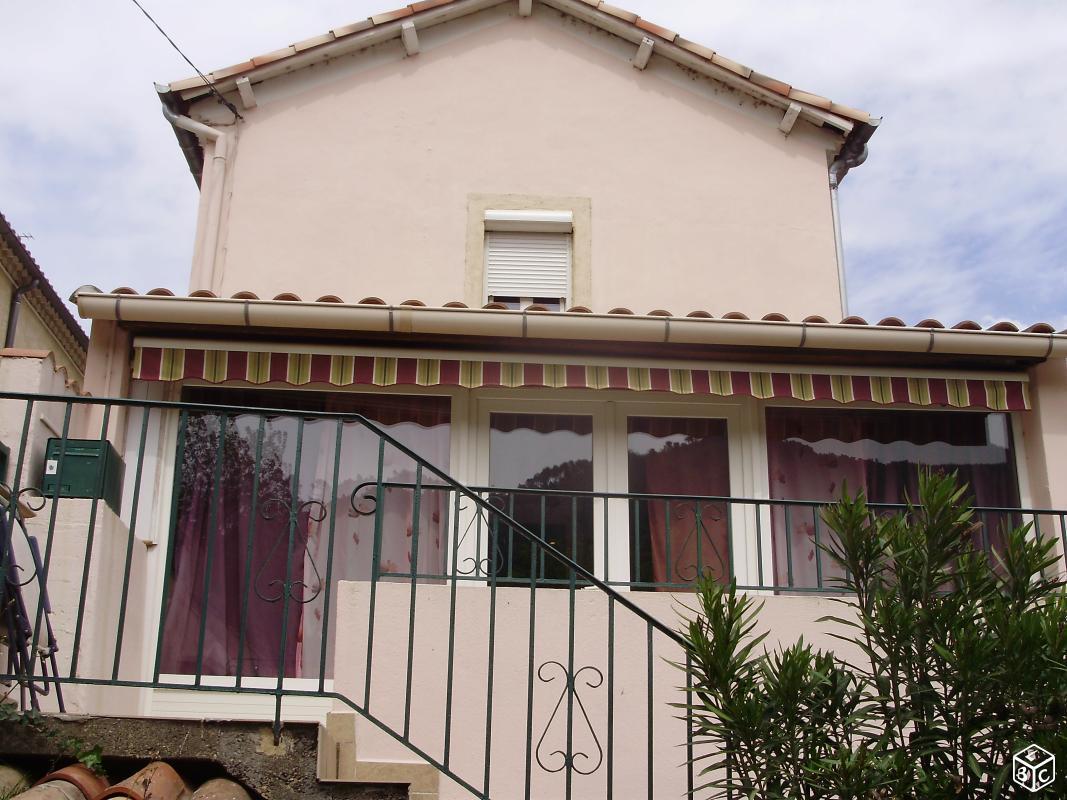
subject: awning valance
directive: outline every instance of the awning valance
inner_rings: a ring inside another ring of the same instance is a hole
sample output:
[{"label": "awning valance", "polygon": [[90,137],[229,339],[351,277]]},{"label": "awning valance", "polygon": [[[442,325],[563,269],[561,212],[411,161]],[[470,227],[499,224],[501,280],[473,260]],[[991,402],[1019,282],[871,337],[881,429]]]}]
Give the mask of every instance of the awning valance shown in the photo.
[{"label": "awning valance", "polygon": [[761,399],[833,400],[842,403],[864,402],[1004,410],[1023,410],[1031,407],[1025,375],[993,378],[931,377],[741,370],[494,361],[321,353],[275,352],[177,347],[135,346],[131,377],[155,381],[201,380],[211,383],[237,381],[255,384],[280,383],[293,385],[326,384],[341,387],[359,385],[387,387],[409,385],[430,386],[605,389],[667,392],[686,395],[749,396]]}]

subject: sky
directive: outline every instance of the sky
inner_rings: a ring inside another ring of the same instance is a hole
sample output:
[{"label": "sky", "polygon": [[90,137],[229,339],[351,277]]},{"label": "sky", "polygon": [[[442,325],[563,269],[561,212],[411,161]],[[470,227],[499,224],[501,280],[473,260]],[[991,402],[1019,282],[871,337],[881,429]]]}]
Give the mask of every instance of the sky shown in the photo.
[{"label": "sky", "polygon": [[[892,314],[911,324],[932,316],[950,325],[969,318],[985,325],[1004,319],[1027,325],[1042,320],[1067,329],[1067,12],[1067,3],[1056,0],[879,0],[747,0],[618,0],[618,4],[771,76],[883,117],[866,164],[847,175],[840,193],[850,312],[873,321]],[[153,83],[185,78],[192,72],[129,0],[40,0],[30,3],[5,2],[0,18],[0,208],[64,298],[82,284],[187,290],[198,193],[169,126],[162,118]],[[141,0],[202,71],[210,71],[401,4],[396,0]]]}]

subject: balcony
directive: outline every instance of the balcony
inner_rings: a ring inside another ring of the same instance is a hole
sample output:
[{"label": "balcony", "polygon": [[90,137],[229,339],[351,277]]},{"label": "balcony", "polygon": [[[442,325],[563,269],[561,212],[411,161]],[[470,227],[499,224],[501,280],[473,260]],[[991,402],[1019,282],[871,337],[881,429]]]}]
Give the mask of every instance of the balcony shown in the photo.
[{"label": "balcony", "polygon": [[[25,707],[127,716],[224,714],[271,720],[277,737],[287,720],[322,720],[331,707],[356,714],[361,748],[381,762],[410,758],[437,768],[455,796],[566,796],[605,792],[617,797],[681,796],[694,787],[693,767],[679,766],[692,751],[685,715],[670,704],[686,701],[679,617],[695,580],[707,574],[763,596],[771,639],[809,638],[842,577],[823,547],[833,540],[817,501],[523,488],[467,487],[361,415],[231,406],[7,394],[0,400],[1,418],[13,432],[3,545],[7,680],[14,683]],[[994,559],[1003,529],[1025,524],[1067,549],[1067,510],[979,507],[974,541]],[[111,445],[125,469],[103,463]],[[876,503],[875,513],[892,513],[903,506]]]}]

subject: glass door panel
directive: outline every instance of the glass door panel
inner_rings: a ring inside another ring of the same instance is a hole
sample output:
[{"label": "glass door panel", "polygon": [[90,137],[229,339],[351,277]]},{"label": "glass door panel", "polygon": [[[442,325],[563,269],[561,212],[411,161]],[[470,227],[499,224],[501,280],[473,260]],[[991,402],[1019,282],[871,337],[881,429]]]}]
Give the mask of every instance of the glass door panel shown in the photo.
[{"label": "glass door panel", "polygon": [[[591,498],[572,494],[593,491],[593,419],[588,415],[506,413],[491,413],[490,418],[489,451],[489,485],[494,488],[489,501],[515,519],[536,536],[588,569],[593,570],[593,506]],[[545,557],[542,549],[531,545],[526,538],[496,518],[489,520],[490,564],[502,580],[528,581],[531,575],[548,583],[569,581],[571,571],[557,560]]]},{"label": "glass door panel", "polygon": [[709,496],[726,497],[730,495],[729,455],[726,420],[715,418],[685,418],[633,416],[627,418],[629,493],[653,495],[630,500],[630,580],[635,588],[664,590],[686,588],[702,574],[712,574],[719,580],[728,580],[731,573],[728,518],[731,511],[724,502],[701,499]]}]

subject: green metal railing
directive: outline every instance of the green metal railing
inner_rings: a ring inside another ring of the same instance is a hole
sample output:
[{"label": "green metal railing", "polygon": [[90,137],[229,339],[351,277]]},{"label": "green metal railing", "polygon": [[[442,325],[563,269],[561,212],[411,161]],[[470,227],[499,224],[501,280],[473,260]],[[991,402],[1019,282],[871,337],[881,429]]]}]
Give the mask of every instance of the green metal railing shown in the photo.
[{"label": "green metal railing", "polygon": [[[274,735],[280,736],[289,698],[328,698],[341,702],[476,796],[679,796],[692,791],[694,746],[688,721],[671,703],[685,703],[684,647],[669,596],[660,601],[649,591],[686,591],[704,573],[767,593],[834,592],[834,571],[819,547],[832,535],[821,520],[819,501],[467,487],[362,416],[232,406],[0,393],[0,412],[23,420],[7,504],[0,598],[26,643],[0,676],[22,688],[32,704],[51,689],[87,686],[262,695],[273,699]],[[121,507],[112,510],[101,496],[65,497],[71,470],[82,468],[66,454],[75,430],[127,453]],[[998,526],[1028,522],[1067,545],[1065,511],[978,508],[984,547],[995,551]],[[798,540],[813,548],[812,568],[793,563]],[[43,464],[44,439],[59,439],[53,466]],[[48,468],[58,489],[45,496],[41,474]]]},{"label": "green metal railing", "polygon": [[[354,710],[477,797],[489,798],[508,777],[493,765],[519,759],[527,798],[538,781],[558,779],[563,796],[587,792],[592,780],[610,798],[625,771],[643,764],[642,783],[649,799],[683,775],[673,795],[693,786],[693,771],[654,755],[665,739],[673,754],[688,743],[684,719],[667,731],[658,719],[676,719],[665,686],[678,687],[680,671],[665,682],[657,674],[684,657],[683,641],[673,628],[482,496],[465,487],[363,417],[349,414],[311,414],[275,409],[5,393],[0,396],[4,414],[18,406],[23,424],[6,514],[27,525],[27,538],[44,545],[40,566],[19,582],[4,582],[4,602],[18,594],[27,607],[19,621],[32,635],[32,652],[41,652],[47,621],[61,618],[58,672],[37,669],[35,659],[9,662],[1,678],[22,685],[259,694],[274,698],[274,733],[281,734],[284,699],[306,697],[331,698]],[[460,547],[434,544],[445,558],[431,580],[422,578],[420,550],[431,547],[427,518],[438,536],[449,530],[448,512],[428,496],[446,491],[457,514],[473,514],[500,535],[524,543],[528,577],[521,581],[489,570],[476,604],[459,567]],[[354,567],[335,558],[345,503],[374,529],[369,563],[354,565],[363,590],[366,641],[358,643],[362,664],[345,663],[331,673],[330,647],[350,646],[336,630],[338,580]],[[128,454],[121,508],[112,511],[99,495],[79,499],[63,496],[70,470],[81,468],[65,454],[73,432],[88,429],[90,440],[114,442]],[[423,657],[417,617],[430,590],[448,599],[446,672],[429,701],[417,677]],[[477,666],[481,699],[475,706],[482,723],[456,730],[455,718],[471,711],[470,638],[457,633],[479,602],[485,607]],[[376,463],[370,496],[344,496],[347,441],[357,438],[361,457]],[[408,571],[380,568],[394,531],[389,521],[405,518],[410,551]],[[403,660],[386,653],[380,617],[407,616]],[[60,441],[51,495],[42,493],[44,439],[57,433]],[[162,597],[155,643],[133,636],[142,629],[157,590]],[[215,652],[219,615],[225,615],[232,658],[221,670]],[[586,589],[593,587],[602,618],[595,635],[576,615],[590,605]],[[381,676],[403,672],[404,697],[378,698]],[[521,594],[526,630],[502,630],[502,608],[515,608]],[[402,461],[412,487],[398,491],[384,479],[385,467]],[[306,640],[312,604],[321,612],[321,631],[312,654]],[[19,544],[9,537],[3,546],[4,567],[23,562]],[[642,654],[617,652],[616,636],[632,639],[639,630]],[[161,588],[153,590],[147,553],[163,559]],[[539,607],[557,603],[565,617],[546,625]],[[621,715],[647,729],[645,737],[619,730]],[[268,634],[277,655],[271,664],[257,638]],[[365,680],[338,691],[349,669],[360,672]],[[443,729],[429,736],[420,717],[430,714]],[[291,657],[295,634],[303,638],[299,669]],[[321,472],[310,484],[303,476],[313,461]],[[551,587],[537,576],[546,568],[558,579]],[[517,640],[529,647],[514,670]],[[167,543],[165,555],[142,544]],[[550,632],[557,646],[543,643]]]},{"label": "green metal railing", "polygon": [[[824,548],[835,539],[822,517],[827,501],[766,499],[674,494],[630,493],[471,486],[469,490],[537,535],[538,539],[600,576],[606,585],[626,590],[689,592],[698,578],[710,574],[723,581],[736,581],[739,589],[784,594],[841,594],[841,574]],[[530,549],[512,528],[495,524],[483,514],[460,516],[461,499],[451,487],[384,481],[381,489],[416,492],[421,496],[445,495],[444,506],[454,509],[449,538],[459,557],[453,573],[416,573],[415,578],[428,581],[447,579],[485,583],[490,577],[507,586],[531,577],[520,550]],[[974,505],[976,520],[975,545],[993,555],[1007,530],[1027,525],[1042,536],[1058,538],[1067,552],[1067,511]],[[567,588],[567,576],[554,576],[544,563],[534,564],[538,586]],[[353,490],[353,507],[372,500],[380,483],[368,481]],[[874,513],[899,513],[908,509],[905,503],[868,503]],[[795,562],[802,547],[811,565],[803,576]],[[381,571],[379,577],[400,577],[408,575]],[[657,559],[648,555],[658,549]]]}]

